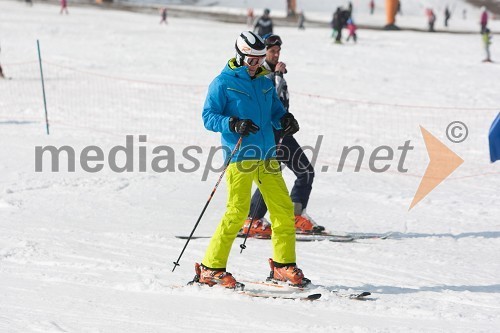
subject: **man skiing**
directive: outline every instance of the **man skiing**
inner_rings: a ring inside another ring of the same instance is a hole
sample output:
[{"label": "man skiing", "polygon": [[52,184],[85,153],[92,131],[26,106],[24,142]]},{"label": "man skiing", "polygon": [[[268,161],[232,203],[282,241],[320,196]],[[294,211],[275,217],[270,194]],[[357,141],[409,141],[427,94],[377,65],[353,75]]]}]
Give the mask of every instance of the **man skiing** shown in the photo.
[{"label": "man skiing", "polygon": [[267,34],[272,33],[273,33],[273,23],[271,18],[270,17],[270,10],[266,8],[264,11],[263,15],[257,19],[256,23],[255,23],[253,32],[258,34],[261,37]]},{"label": "man skiing", "polygon": [[209,130],[221,133],[223,147],[227,150],[234,151],[237,143],[241,142],[241,146],[234,154],[226,172],[228,195],[226,211],[212,237],[201,264],[195,263],[195,281],[202,284],[219,285],[228,288],[236,288],[241,286],[226,268],[231,247],[249,212],[252,183],[256,182],[270,211],[273,231],[272,240],[273,258],[269,260],[272,279],[286,282],[293,285],[304,286],[310,282],[296,265],[294,216],[292,204],[275,155],[275,146],[273,126],[281,126],[284,135],[292,135],[299,130],[299,126],[293,115],[285,110],[277,95],[272,82],[264,76],[269,72],[262,66],[266,53],[266,47],[263,40],[253,32],[245,31],[238,36],[235,45],[236,57],[229,60],[222,72],[213,80],[209,87],[202,115],[205,127]]},{"label": "man skiing", "polygon": [[[314,169],[301,147],[292,135],[283,136],[283,140],[280,147],[280,153],[279,161],[284,163],[295,175],[296,179],[290,195],[294,205],[295,227],[298,232],[305,233],[311,233],[324,231],[324,227],[317,225],[305,211],[310,197],[314,175]],[[278,96],[288,113],[289,107],[289,96],[287,83],[283,75],[287,73],[286,64],[279,61],[282,41],[279,35],[264,35],[267,52],[264,67],[270,72],[266,76],[273,82]],[[264,217],[267,211],[266,205],[258,188],[252,197],[251,208],[242,232],[251,236],[271,236],[272,232],[272,228],[270,224]],[[276,144],[282,136],[281,130],[275,130],[274,132]]]}]

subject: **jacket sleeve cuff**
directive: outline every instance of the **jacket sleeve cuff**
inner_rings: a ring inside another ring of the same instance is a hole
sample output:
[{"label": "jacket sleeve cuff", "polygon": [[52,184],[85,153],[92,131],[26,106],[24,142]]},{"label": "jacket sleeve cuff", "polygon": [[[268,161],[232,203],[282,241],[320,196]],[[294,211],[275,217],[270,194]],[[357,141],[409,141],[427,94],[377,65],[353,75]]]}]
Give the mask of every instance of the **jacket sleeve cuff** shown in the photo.
[{"label": "jacket sleeve cuff", "polygon": [[222,122],[222,133],[233,133],[230,128],[230,121],[231,117],[225,117],[225,118]]}]

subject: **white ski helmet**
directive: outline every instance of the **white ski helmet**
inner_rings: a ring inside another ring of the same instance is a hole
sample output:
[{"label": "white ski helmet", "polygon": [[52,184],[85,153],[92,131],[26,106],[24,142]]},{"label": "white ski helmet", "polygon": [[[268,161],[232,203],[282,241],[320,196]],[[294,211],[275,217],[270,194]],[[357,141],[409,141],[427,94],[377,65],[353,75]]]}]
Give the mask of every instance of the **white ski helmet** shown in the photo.
[{"label": "white ski helmet", "polygon": [[256,34],[250,31],[245,31],[240,34],[235,43],[236,55],[236,60],[239,65],[243,65],[246,56],[257,57],[264,57],[266,54],[266,48],[264,40]]}]

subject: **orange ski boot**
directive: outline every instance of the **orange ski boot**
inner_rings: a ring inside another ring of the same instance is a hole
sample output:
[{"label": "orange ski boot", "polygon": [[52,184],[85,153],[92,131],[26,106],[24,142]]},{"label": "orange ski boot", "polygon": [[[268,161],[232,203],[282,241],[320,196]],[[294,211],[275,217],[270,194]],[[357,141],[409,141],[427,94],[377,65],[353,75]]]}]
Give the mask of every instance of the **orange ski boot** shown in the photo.
[{"label": "orange ski boot", "polygon": [[298,287],[304,287],[310,284],[311,282],[310,280],[304,277],[302,270],[297,267],[295,263],[293,264],[281,264],[274,262],[272,258],[269,258],[269,262],[271,270],[270,275],[267,279],[267,281],[276,282],[285,282],[293,286]]},{"label": "orange ski boot", "polygon": [[322,233],[325,229],[324,227],[317,224],[316,223],[310,216],[305,213],[304,213],[300,215],[295,215],[295,226],[297,233],[308,233],[317,234]]},{"label": "orange ski boot", "polygon": [[225,271],[225,269],[212,269],[205,266],[203,264],[195,263],[195,272],[196,274],[192,282],[196,282],[202,284],[206,284],[210,286],[210,287],[216,285],[231,289],[239,289],[243,290],[244,285],[238,282],[234,278],[231,273]]},{"label": "orange ski boot", "polygon": [[[270,238],[272,233],[271,224],[264,218],[260,218],[262,219],[254,219],[252,225],[248,234],[249,237],[264,238]],[[244,235],[246,235],[249,229],[252,218],[247,218],[241,232]]]}]

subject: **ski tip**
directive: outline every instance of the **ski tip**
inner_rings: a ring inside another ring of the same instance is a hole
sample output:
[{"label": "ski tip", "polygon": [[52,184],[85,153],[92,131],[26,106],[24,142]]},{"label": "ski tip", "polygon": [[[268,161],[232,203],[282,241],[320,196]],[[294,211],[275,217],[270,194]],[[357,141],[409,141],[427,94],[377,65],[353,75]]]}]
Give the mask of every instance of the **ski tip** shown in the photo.
[{"label": "ski tip", "polygon": [[343,236],[340,236],[336,237],[332,237],[328,239],[331,242],[353,242],[355,239],[352,237]]},{"label": "ski tip", "polygon": [[312,294],[307,296],[306,299],[309,300],[316,300],[320,298],[321,298],[322,294],[318,293],[316,294]]},{"label": "ski tip", "polygon": [[353,299],[357,299],[360,300],[364,299],[364,297],[372,295],[370,294],[372,293],[366,291],[356,294],[351,294],[349,298]]},{"label": "ski tip", "polygon": [[175,238],[182,239],[187,240],[185,239],[190,239],[192,240],[197,239],[201,239],[210,238],[213,236],[190,236],[192,237],[188,236],[180,235],[175,235]]}]

